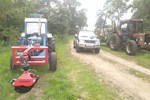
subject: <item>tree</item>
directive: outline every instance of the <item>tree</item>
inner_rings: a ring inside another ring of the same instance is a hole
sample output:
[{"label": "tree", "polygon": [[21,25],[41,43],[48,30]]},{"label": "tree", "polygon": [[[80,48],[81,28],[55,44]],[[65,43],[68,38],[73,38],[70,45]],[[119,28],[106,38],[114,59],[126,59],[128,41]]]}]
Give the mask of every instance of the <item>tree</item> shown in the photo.
[{"label": "tree", "polygon": [[[5,46],[6,45],[11,45],[15,43],[20,35],[19,32],[20,29],[23,30],[24,20],[24,19],[26,16],[28,14],[34,10],[35,10],[35,6],[36,6],[34,2],[27,0],[0,0],[0,34],[1,32],[0,40],[0,44]],[[31,9],[32,7],[32,10]]]},{"label": "tree", "polygon": [[87,25],[86,24],[87,19],[85,14],[85,10],[84,9],[78,10],[77,9],[80,5],[80,3],[75,0],[65,0],[61,1],[55,0],[50,1],[46,0],[42,0],[43,4],[45,2],[47,6],[45,7],[39,8],[42,9],[44,8],[44,10],[40,12],[44,13],[44,14],[48,20],[49,26],[49,31],[53,33],[57,33],[64,34],[66,33],[73,34],[77,32],[77,30],[82,28]]},{"label": "tree", "polygon": [[149,29],[150,27],[150,9],[149,4],[150,6],[150,0],[133,0],[132,10],[133,14],[132,18],[133,17],[136,18],[140,18],[144,19],[144,27],[145,29]]},{"label": "tree", "polygon": [[129,0],[107,0],[104,6],[103,10],[107,13],[107,17],[113,21],[114,20],[118,20],[119,21],[122,16],[130,9],[130,5],[128,4]]}]

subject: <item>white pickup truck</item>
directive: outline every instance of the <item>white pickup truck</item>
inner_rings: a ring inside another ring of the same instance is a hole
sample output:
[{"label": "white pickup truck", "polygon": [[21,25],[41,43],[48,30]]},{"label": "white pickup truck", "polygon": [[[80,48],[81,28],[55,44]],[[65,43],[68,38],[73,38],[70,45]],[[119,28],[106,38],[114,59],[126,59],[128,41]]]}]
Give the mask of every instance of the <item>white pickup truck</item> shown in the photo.
[{"label": "white pickup truck", "polygon": [[75,39],[73,45],[74,43],[74,48],[76,48],[76,52],[79,53],[82,49],[86,49],[95,50],[95,53],[99,53],[100,51],[100,41],[96,36],[94,32],[90,31],[81,31],[77,34],[75,34]]}]

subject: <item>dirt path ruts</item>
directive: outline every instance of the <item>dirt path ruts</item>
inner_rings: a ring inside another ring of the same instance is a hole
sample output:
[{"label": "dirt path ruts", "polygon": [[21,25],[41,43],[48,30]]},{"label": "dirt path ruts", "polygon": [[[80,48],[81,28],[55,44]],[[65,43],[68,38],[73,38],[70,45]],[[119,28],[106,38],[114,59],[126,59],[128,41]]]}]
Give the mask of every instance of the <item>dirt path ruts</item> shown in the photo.
[{"label": "dirt path ruts", "polygon": [[[103,77],[104,80],[108,82],[108,84],[110,84],[114,86],[118,89],[119,89],[119,93],[121,91],[120,95],[127,98],[123,98],[125,99],[141,100],[150,100],[150,83],[139,78],[129,73],[127,69],[133,69],[137,71],[141,72],[147,75],[150,75],[150,70],[142,67],[133,62],[120,58],[105,51],[101,51],[100,54],[96,54],[91,52],[85,52],[77,53],[76,54],[75,49],[74,50],[71,42],[70,49],[72,54],[80,59],[83,62],[92,65],[92,67],[94,67],[96,73],[102,77]],[[129,98],[127,97],[131,97]]]}]

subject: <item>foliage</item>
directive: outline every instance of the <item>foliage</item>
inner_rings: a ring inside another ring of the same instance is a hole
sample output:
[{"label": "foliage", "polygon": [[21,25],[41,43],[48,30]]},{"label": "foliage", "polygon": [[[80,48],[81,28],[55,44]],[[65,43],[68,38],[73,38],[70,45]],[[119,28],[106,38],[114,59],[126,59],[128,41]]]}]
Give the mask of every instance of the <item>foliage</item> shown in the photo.
[{"label": "foliage", "polygon": [[[36,9],[32,7],[35,7],[36,7],[36,4],[34,2],[27,0],[0,0],[0,36],[1,34],[0,39],[0,46],[8,46],[12,45],[16,43],[18,38],[20,35],[19,31],[24,29],[23,28],[24,23],[23,21],[27,14],[28,14],[35,10]],[[32,8],[32,10],[30,9]]]},{"label": "foliage", "polygon": [[41,13],[45,13],[44,14],[48,20],[49,24],[49,31],[53,33],[58,33],[63,34],[68,33],[73,34],[77,32],[78,30],[83,28],[86,24],[87,19],[85,14],[85,10],[84,9],[78,10],[77,9],[81,4],[75,0],[63,0],[62,2],[57,0],[47,1],[49,0],[42,0],[43,4],[44,2],[46,3],[45,7],[40,6],[42,7]]},{"label": "foliage", "polygon": [[96,24],[95,23],[96,29],[100,29],[104,28],[106,23],[107,19],[111,20],[112,25],[115,25],[115,22],[118,22],[123,15],[130,9],[131,5],[129,4],[130,0],[106,0],[106,1],[102,10],[99,10],[97,15],[98,17]]},{"label": "foliage", "polygon": [[104,10],[106,13],[108,18],[112,20],[118,20],[119,21],[122,16],[127,12],[130,7],[128,4],[129,0],[107,0],[104,6]]},{"label": "foliage", "polygon": [[150,6],[150,0],[133,0],[132,10],[133,14],[133,17],[136,18],[140,18],[144,19],[144,28],[146,29],[150,29],[150,16],[149,12],[150,14],[150,9],[149,4]]}]

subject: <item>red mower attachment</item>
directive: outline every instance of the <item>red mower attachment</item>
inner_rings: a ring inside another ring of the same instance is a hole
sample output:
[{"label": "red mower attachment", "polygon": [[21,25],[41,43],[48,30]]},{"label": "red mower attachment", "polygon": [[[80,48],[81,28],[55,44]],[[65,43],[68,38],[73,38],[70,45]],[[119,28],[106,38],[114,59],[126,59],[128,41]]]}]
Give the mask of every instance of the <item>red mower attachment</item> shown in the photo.
[{"label": "red mower attachment", "polygon": [[24,57],[25,56],[20,56],[21,62],[22,63],[24,64],[22,65],[24,70],[23,74],[21,75],[16,79],[11,80],[11,84],[15,87],[15,91],[21,93],[25,93],[31,90],[35,83],[38,81],[39,77],[38,75],[31,73],[28,71],[29,64],[28,63]]}]

